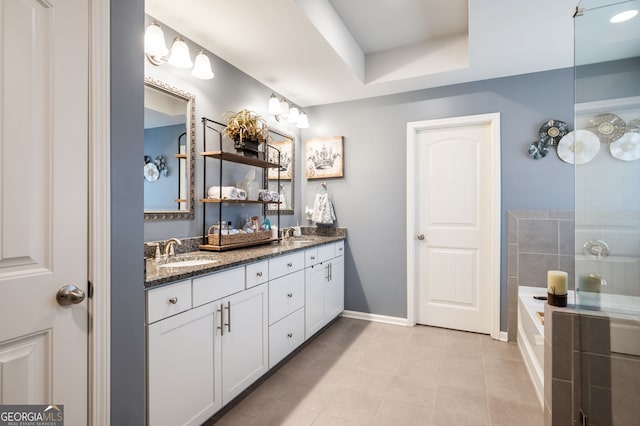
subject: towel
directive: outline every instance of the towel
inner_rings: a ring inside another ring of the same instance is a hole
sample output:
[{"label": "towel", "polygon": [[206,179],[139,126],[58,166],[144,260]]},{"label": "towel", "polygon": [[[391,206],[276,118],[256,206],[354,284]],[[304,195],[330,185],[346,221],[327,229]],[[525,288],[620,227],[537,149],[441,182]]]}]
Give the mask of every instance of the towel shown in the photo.
[{"label": "towel", "polygon": [[230,186],[226,186],[222,187],[218,186],[211,186],[208,190],[208,198],[216,199],[231,200],[238,200],[238,192],[237,188]]},{"label": "towel", "polygon": [[312,216],[312,220],[317,224],[324,225],[332,225],[336,219],[334,208],[330,197],[328,193],[322,194],[316,194]]},{"label": "towel", "polygon": [[237,199],[243,201],[247,199],[247,193],[245,190],[241,189],[237,189]]}]

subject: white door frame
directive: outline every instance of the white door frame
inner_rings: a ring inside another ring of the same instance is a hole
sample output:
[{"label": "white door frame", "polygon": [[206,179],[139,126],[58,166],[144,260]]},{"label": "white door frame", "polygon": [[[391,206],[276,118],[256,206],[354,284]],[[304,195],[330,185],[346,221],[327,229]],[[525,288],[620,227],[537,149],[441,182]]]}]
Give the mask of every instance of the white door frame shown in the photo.
[{"label": "white door frame", "polygon": [[491,128],[490,156],[493,166],[490,171],[491,198],[490,202],[491,210],[491,235],[489,263],[491,280],[490,287],[490,295],[492,315],[491,335],[493,339],[500,339],[500,265],[501,181],[500,154],[500,113],[491,113],[486,114],[440,119],[412,122],[407,123],[407,150],[406,165],[407,203],[406,207],[407,217],[407,231],[406,235],[407,249],[407,326],[415,326],[417,313],[416,304],[417,283],[416,264],[416,210],[417,186],[416,151],[417,135],[419,131],[431,129],[489,124]]},{"label": "white door frame", "polygon": [[89,382],[89,424],[96,426],[110,426],[110,238],[110,49],[110,0],[90,0],[90,45],[89,58],[90,62],[89,113],[89,214],[89,279],[92,284],[92,297],[88,299],[90,314],[90,323],[88,340],[89,352],[88,374]]}]

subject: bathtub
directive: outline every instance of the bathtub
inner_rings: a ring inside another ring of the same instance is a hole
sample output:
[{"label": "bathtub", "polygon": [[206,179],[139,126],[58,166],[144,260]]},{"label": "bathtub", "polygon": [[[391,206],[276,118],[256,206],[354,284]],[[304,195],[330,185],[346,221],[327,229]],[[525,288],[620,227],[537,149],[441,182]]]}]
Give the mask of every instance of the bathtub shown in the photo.
[{"label": "bathtub", "polygon": [[534,295],[546,296],[546,288],[534,287],[520,286],[518,290],[518,318],[517,343],[534,386],[540,404],[544,407],[544,326],[538,312],[544,312],[545,301],[533,299]]},{"label": "bathtub", "polygon": [[[628,355],[640,356],[640,297],[611,294],[602,294],[598,295],[588,294],[581,296],[578,292],[578,300],[584,308],[577,307],[580,313],[592,315],[603,315],[610,318],[610,344],[611,352]],[[517,343],[535,388],[540,404],[544,404],[544,325],[538,312],[544,312],[545,301],[534,299],[534,295],[546,296],[547,288],[520,286],[518,290],[518,320]],[[576,303],[574,291],[568,291],[568,303],[572,305]]]}]

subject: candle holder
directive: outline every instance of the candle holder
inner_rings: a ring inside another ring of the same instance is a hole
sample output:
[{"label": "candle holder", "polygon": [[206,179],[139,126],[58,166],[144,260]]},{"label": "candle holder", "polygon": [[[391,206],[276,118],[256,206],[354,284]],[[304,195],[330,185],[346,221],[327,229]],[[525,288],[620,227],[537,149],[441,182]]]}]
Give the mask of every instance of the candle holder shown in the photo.
[{"label": "candle holder", "polygon": [[566,307],[567,305],[567,294],[563,295],[559,295],[550,293],[548,293],[548,304],[553,306],[562,307]]}]

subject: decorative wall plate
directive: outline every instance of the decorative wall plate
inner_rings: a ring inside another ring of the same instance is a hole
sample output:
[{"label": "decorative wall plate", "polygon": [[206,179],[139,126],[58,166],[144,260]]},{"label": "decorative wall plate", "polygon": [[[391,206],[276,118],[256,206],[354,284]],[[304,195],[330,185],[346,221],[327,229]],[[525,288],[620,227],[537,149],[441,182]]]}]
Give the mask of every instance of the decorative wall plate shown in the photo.
[{"label": "decorative wall plate", "polygon": [[576,130],[569,133],[562,138],[557,146],[558,156],[565,162],[573,164],[583,164],[589,162],[596,156],[600,149],[600,141],[597,135],[590,131],[586,130]]},{"label": "decorative wall plate", "polygon": [[612,156],[618,159],[626,161],[632,161],[640,158],[640,133],[632,132],[627,132],[619,139],[609,145],[609,148]]},{"label": "decorative wall plate", "polygon": [[623,119],[616,115],[611,113],[603,113],[595,116],[589,119],[587,129],[597,135],[602,143],[610,143],[616,141],[624,135],[626,128],[626,124]]},{"label": "decorative wall plate", "polygon": [[562,138],[569,132],[569,128],[567,123],[557,120],[549,120],[540,127],[539,131],[539,135],[540,141],[546,145],[553,146],[557,145]]},{"label": "decorative wall plate", "polygon": [[155,181],[159,178],[160,174],[158,170],[158,169],[154,163],[148,163],[144,165],[144,175],[145,179],[151,182]]},{"label": "decorative wall plate", "polygon": [[627,132],[633,132],[640,133],[640,118],[630,120],[627,124],[626,127]]},{"label": "decorative wall plate", "polygon": [[544,158],[547,155],[548,151],[548,146],[540,141],[536,141],[531,143],[528,149],[528,153],[531,158],[536,159]]}]

